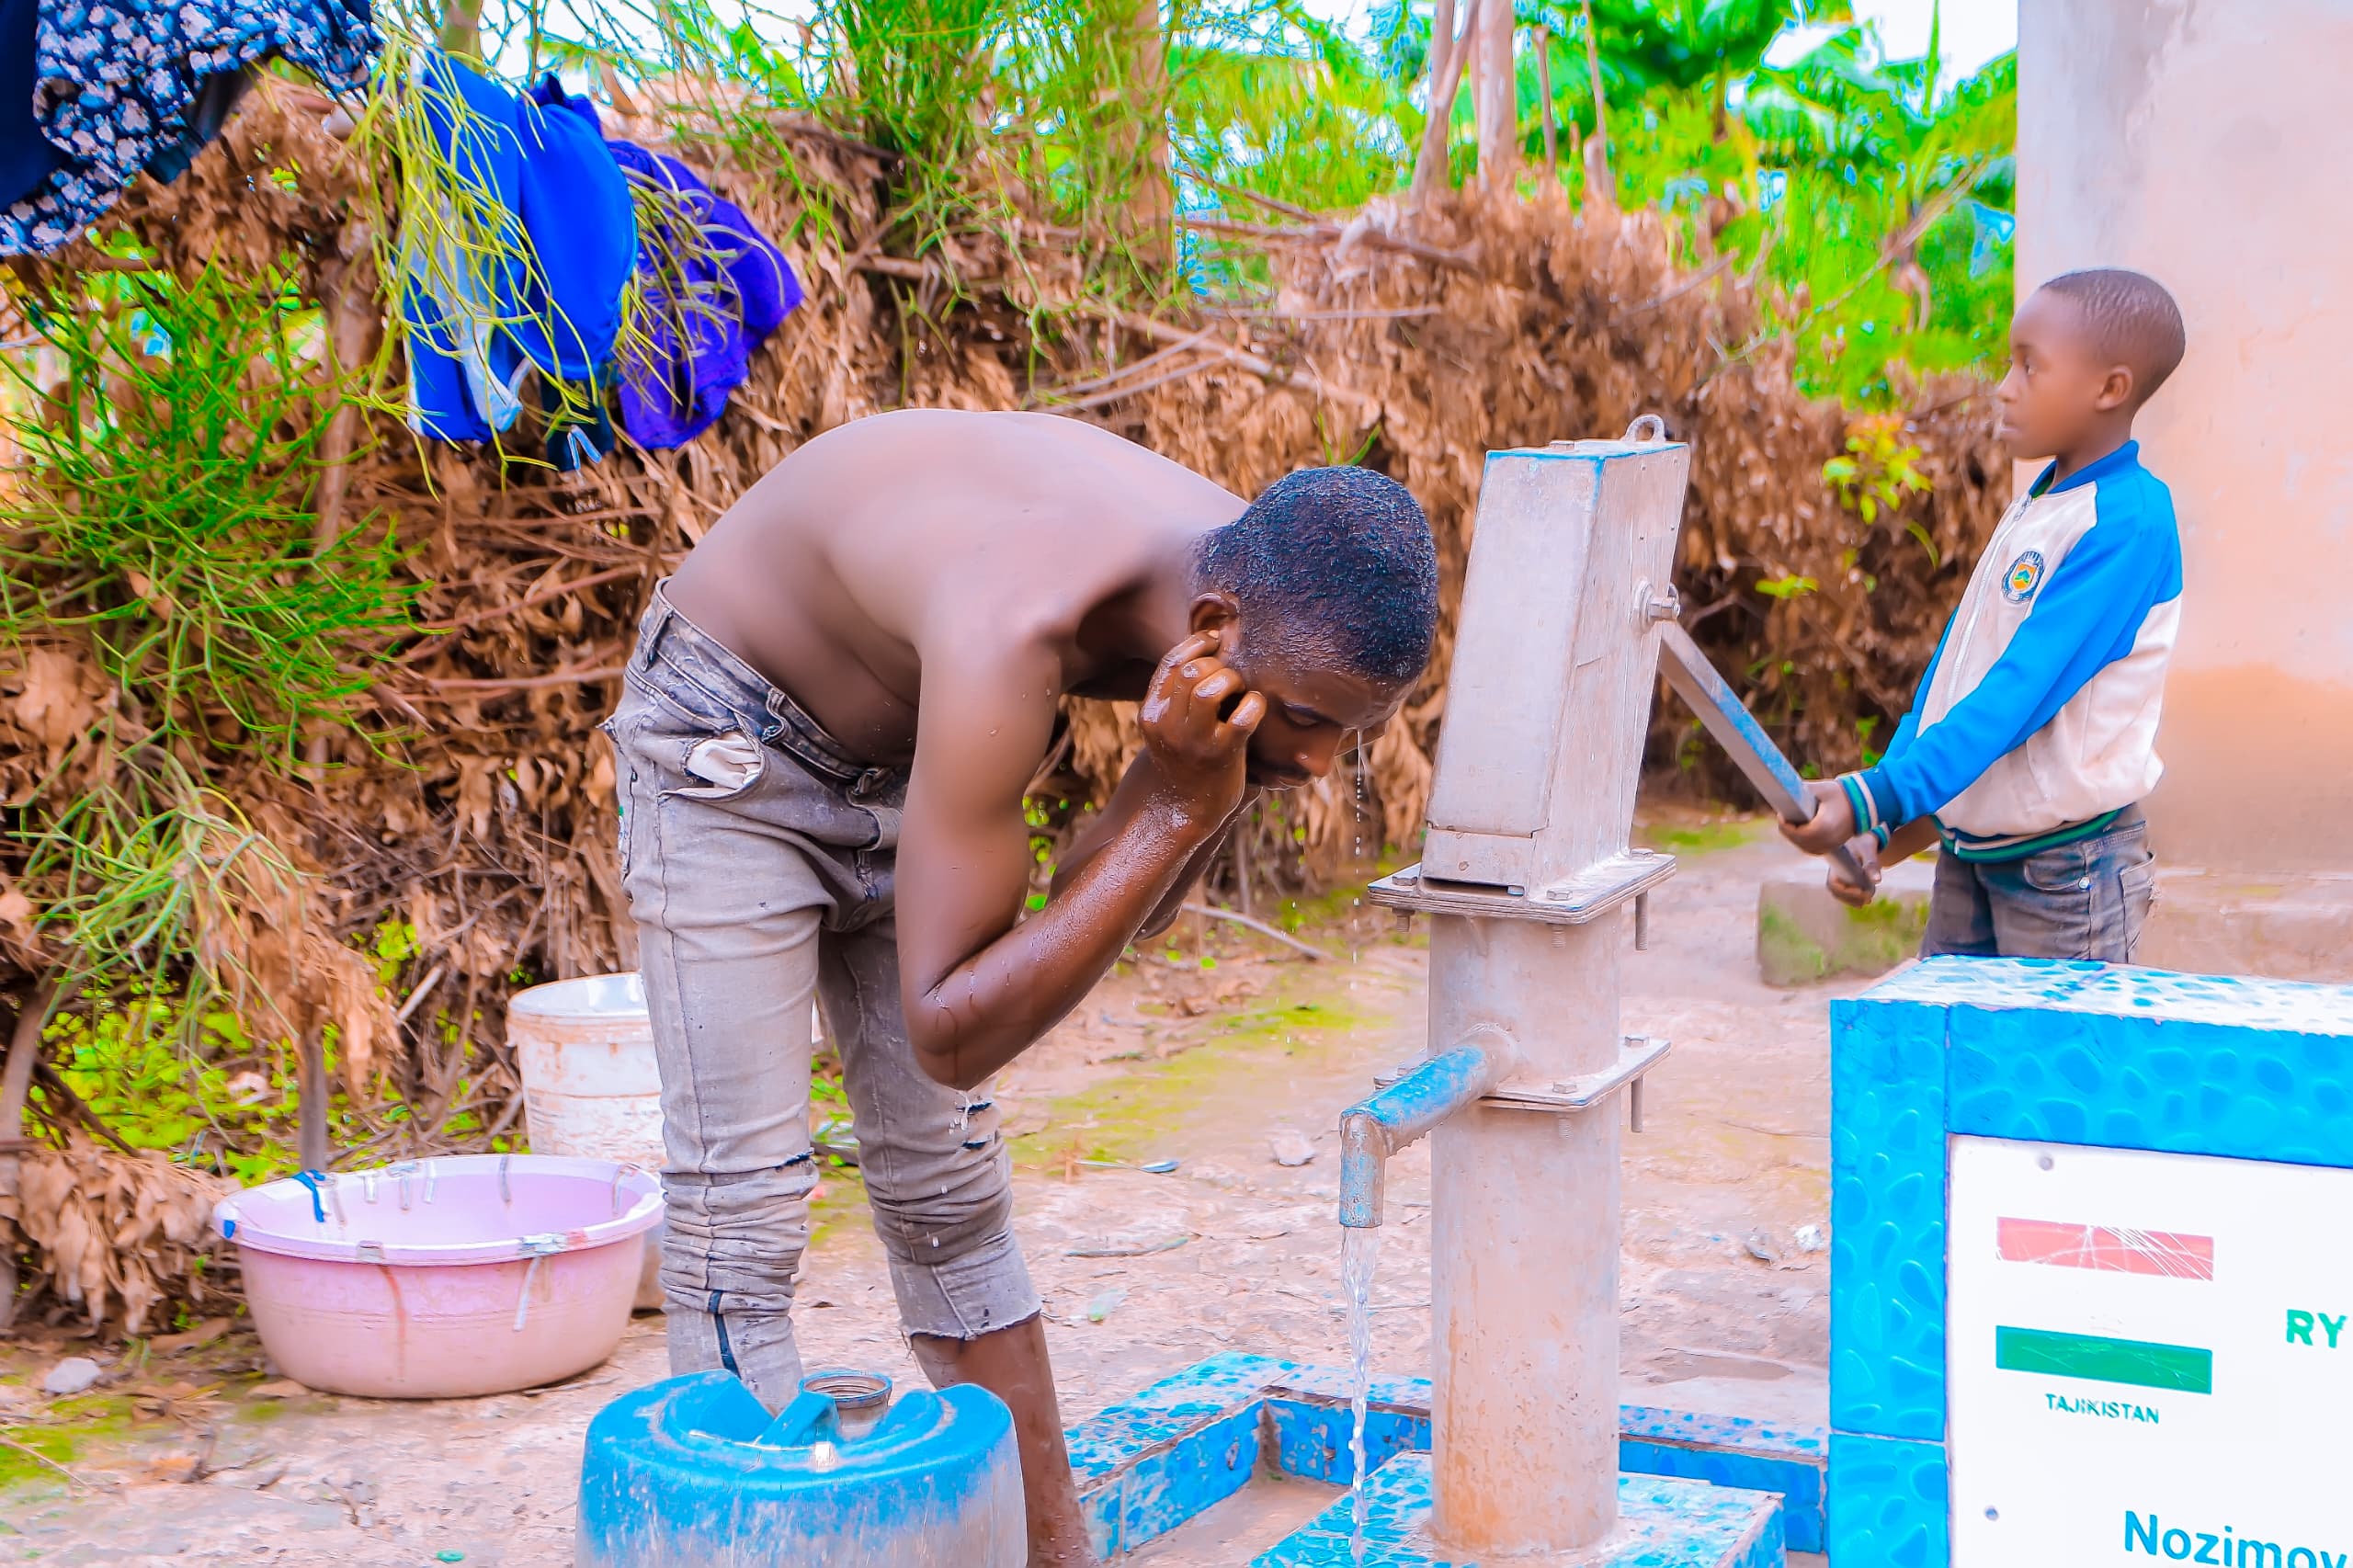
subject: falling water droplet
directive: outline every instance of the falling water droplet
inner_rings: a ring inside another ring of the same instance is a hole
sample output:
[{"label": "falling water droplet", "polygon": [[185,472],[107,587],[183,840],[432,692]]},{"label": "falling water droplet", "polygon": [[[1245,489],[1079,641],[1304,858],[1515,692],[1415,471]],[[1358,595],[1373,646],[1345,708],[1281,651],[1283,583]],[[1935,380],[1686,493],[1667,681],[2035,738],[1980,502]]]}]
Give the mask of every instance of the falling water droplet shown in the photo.
[{"label": "falling water droplet", "polygon": [[[1356,732],[1354,756],[1354,785],[1355,873],[1362,876],[1368,869],[1364,847],[1364,833],[1368,809],[1368,786],[1369,758],[1363,731]],[[1360,963],[1359,915],[1352,913],[1349,927],[1351,963]],[[1352,911],[1360,911],[1362,898],[1352,897]]]}]

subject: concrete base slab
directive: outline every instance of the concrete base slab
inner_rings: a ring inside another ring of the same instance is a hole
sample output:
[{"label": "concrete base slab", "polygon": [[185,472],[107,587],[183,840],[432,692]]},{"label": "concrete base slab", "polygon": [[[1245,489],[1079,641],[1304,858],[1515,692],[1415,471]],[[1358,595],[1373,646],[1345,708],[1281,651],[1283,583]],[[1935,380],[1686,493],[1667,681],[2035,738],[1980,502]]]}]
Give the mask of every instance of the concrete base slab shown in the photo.
[{"label": "concrete base slab", "polygon": [[1859,911],[1842,904],[1826,891],[1824,863],[1814,858],[1773,873],[1759,886],[1756,951],[1761,977],[1770,985],[1793,987],[1843,975],[1870,978],[1883,974],[1916,955],[1926,924],[1935,869],[1933,856],[1917,858],[1887,869],[1877,900]]},{"label": "concrete base slab", "polygon": [[2137,958],[2143,964],[2192,973],[2256,975],[2300,981],[2341,983],[2353,981],[2353,875],[2314,874],[2268,881],[2184,868],[2165,868],[2161,859],[2157,894]]},{"label": "concrete base slab", "polygon": [[[1512,1557],[1519,1568],[1782,1568],[1785,1559],[1779,1497],[1684,1480],[1630,1474],[1620,1476],[1620,1527],[1608,1542],[1568,1557]],[[1388,1460],[1367,1481],[1361,1556],[1357,1552],[1353,1497],[1341,1497],[1307,1527],[1255,1559],[1254,1568],[1477,1568],[1475,1563],[1445,1555],[1421,1533],[1431,1507],[1429,1456],[1405,1452]]]}]

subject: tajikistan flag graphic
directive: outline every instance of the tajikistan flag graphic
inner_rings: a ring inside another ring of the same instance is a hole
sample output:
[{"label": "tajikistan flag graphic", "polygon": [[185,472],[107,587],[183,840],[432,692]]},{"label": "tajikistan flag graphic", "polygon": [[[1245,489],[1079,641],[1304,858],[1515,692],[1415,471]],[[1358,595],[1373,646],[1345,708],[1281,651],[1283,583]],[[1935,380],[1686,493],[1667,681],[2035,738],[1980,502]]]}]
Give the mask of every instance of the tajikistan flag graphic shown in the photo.
[{"label": "tajikistan flag graphic", "polygon": [[[2212,1392],[2212,1351],[2205,1348],[2015,1326],[1996,1326],[1996,1363],[2000,1369],[2205,1395]],[[2009,1263],[2155,1277],[2188,1282],[2211,1282],[2214,1278],[2214,1240],[2210,1236],[2104,1227],[2091,1224],[2004,1217],[1997,1225],[1999,1257]]]}]

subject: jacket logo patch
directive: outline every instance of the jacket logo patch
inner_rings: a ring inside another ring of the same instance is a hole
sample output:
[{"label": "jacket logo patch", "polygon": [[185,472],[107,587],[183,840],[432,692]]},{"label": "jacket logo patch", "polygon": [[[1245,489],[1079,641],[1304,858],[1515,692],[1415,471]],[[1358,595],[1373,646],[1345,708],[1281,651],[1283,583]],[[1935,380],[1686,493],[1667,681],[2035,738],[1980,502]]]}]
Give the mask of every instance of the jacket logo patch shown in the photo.
[{"label": "jacket logo patch", "polygon": [[2033,596],[2045,572],[2045,559],[2039,551],[2028,551],[2020,555],[2008,568],[2004,584],[2004,597],[2011,603],[2024,603]]}]

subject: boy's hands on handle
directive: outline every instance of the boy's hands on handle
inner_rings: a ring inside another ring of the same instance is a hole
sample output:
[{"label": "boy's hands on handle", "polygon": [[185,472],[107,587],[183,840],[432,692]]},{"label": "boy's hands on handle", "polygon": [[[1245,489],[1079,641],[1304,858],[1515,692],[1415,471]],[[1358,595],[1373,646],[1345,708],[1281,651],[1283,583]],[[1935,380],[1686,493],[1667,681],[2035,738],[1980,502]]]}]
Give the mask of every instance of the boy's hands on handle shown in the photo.
[{"label": "boy's hands on handle", "polygon": [[1852,879],[1847,863],[1833,858],[1826,875],[1826,888],[1839,903],[1859,910],[1874,901],[1882,874],[1877,841],[1870,834],[1862,834],[1849,840],[1846,846],[1854,870],[1861,874],[1863,881],[1859,882]]},{"label": "boy's hands on handle", "polygon": [[1790,843],[1810,854],[1827,855],[1846,845],[1858,835],[1853,808],[1843,787],[1835,780],[1810,780],[1807,787],[1814,806],[1813,816],[1803,824],[1793,824],[1784,820],[1779,824],[1782,835]]},{"label": "boy's hands on handle", "polygon": [[[1808,780],[1806,792],[1813,812],[1802,825],[1783,820],[1779,825],[1785,839],[1808,853],[1827,856],[1831,863],[1826,875],[1826,889],[1840,903],[1853,908],[1864,908],[1875,899],[1885,862],[1874,835],[1859,831],[1853,806],[1845,788],[1836,780]],[[1903,859],[1911,850],[1893,858]]]},{"label": "boy's hands on handle", "polygon": [[[1165,656],[1152,679],[1138,714],[1146,747],[1160,782],[1182,801],[1222,822],[1240,801],[1245,789],[1249,740],[1267,711],[1264,696],[1245,689],[1242,677],[1217,656],[1220,634],[1208,631],[1187,638]],[[1239,696],[1229,715],[1224,710],[1228,700]]]},{"label": "boy's hands on handle", "polygon": [[1940,833],[1934,816],[1917,818],[1893,830],[1883,847],[1873,834],[1861,834],[1847,843],[1846,858],[1834,857],[1825,881],[1829,892],[1842,903],[1858,909],[1871,903],[1882,881],[1885,869],[1908,860],[1938,843]]}]

